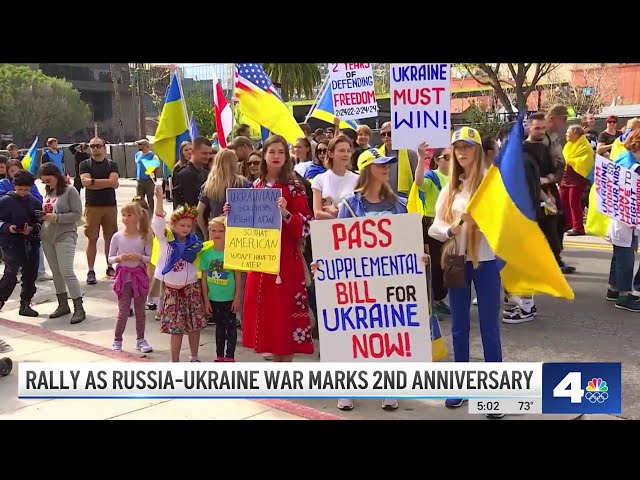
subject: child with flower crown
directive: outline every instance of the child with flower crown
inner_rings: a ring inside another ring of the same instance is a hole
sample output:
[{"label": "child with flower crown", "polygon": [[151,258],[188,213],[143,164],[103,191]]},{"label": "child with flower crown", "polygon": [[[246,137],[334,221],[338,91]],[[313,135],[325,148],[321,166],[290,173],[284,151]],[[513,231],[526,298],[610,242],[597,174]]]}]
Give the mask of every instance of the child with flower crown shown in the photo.
[{"label": "child with flower crown", "polygon": [[156,202],[152,228],[160,247],[159,257],[156,266],[155,277],[164,282],[165,290],[163,302],[160,311],[161,331],[170,335],[171,362],[179,362],[183,336],[188,335],[191,358],[191,362],[199,362],[198,355],[200,332],[207,324],[202,291],[198,276],[198,265],[194,264],[199,253],[204,245],[192,231],[197,215],[197,209],[186,205],[175,210],[171,215],[168,230],[163,209],[163,191],[161,186],[155,186]]}]

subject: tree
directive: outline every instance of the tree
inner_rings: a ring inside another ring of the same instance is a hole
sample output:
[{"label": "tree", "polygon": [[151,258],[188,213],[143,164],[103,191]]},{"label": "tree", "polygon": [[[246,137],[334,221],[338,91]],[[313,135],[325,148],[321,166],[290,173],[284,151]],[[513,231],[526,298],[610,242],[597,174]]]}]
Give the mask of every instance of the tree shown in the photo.
[{"label": "tree", "polygon": [[[536,87],[542,79],[557,68],[559,64],[545,63],[514,63],[500,64],[477,63],[473,64],[460,64],[478,84],[492,87],[499,101],[509,113],[514,113],[512,101],[509,94],[515,95],[515,105],[519,112],[527,112],[527,100],[530,94],[535,91]],[[505,78],[500,69],[503,65],[507,65],[510,75],[510,79]]]},{"label": "tree", "polygon": [[285,102],[292,100],[296,97],[313,98],[313,90],[322,80],[320,70],[317,64],[313,63],[290,64],[278,63],[264,63],[263,67],[265,71],[270,77],[273,83],[280,84],[280,92],[281,96]]},{"label": "tree", "polygon": [[474,105],[465,111],[464,118],[467,124],[471,127],[477,130],[480,134],[482,136],[488,135],[493,137],[497,136],[502,124],[495,116],[489,114],[489,113],[486,109]]},{"label": "tree", "polygon": [[216,132],[215,123],[215,115],[212,103],[208,95],[203,92],[196,92],[184,98],[189,116],[193,115],[193,117],[197,125],[199,135],[205,136],[209,138]]},{"label": "tree", "polygon": [[1,64],[0,69],[0,132],[13,134],[15,144],[24,145],[32,142],[35,136],[65,137],[71,132],[76,132],[86,127],[90,117],[89,107],[80,99],[80,93],[67,80],[47,76],[39,70],[34,70],[28,67],[8,64]]},{"label": "tree", "polygon": [[[590,66],[574,71],[575,75],[570,85],[559,85],[551,89],[545,101],[546,106],[560,104],[573,107],[577,115],[587,113],[596,114],[612,102],[617,93],[617,80],[610,69],[605,66]],[[552,83],[561,83],[551,75]]]}]

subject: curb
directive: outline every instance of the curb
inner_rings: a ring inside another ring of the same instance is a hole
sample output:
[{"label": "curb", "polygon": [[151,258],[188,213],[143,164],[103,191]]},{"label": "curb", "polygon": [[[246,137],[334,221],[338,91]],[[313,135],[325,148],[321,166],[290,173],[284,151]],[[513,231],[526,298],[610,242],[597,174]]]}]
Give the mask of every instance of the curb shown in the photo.
[{"label": "curb", "polygon": [[[154,362],[151,359],[126,352],[115,352],[108,348],[99,346],[82,340],[73,338],[54,332],[45,329],[39,326],[0,318],[0,326],[20,331],[68,346],[110,358],[126,362]],[[286,400],[260,399],[247,399],[290,414],[310,420],[345,420],[344,418]]]}]

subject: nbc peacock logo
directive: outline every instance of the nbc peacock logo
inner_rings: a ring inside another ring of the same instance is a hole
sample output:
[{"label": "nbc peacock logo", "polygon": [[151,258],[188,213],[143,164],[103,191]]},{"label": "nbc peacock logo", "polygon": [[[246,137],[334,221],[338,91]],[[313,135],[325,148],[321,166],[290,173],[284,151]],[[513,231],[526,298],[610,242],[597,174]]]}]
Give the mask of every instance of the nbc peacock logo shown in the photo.
[{"label": "nbc peacock logo", "polygon": [[592,378],[588,383],[586,390],[585,398],[592,403],[598,403],[602,404],[609,398],[607,382],[600,378]]}]

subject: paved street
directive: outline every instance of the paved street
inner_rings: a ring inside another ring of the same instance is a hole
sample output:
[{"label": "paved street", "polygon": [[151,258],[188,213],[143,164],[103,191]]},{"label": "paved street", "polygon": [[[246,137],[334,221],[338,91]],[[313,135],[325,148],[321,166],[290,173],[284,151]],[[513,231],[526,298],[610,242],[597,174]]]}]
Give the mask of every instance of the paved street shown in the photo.
[{"label": "paved street", "polygon": [[[583,237],[566,242],[565,261],[577,268],[577,273],[568,277],[576,295],[574,303],[542,296],[537,302],[539,314],[535,321],[519,325],[502,325],[504,361],[595,361],[623,363],[623,418],[640,420],[640,315],[614,309],[604,298],[611,254],[608,244],[590,237]],[[258,419],[262,418],[437,419],[486,419],[483,415],[468,415],[466,407],[453,411],[445,409],[441,401],[423,400],[402,401],[397,412],[382,411],[377,400],[358,401],[353,412],[340,412],[332,400],[312,400],[289,402],[261,402],[234,400],[171,401],[131,400],[111,400],[84,402],[76,400],[20,401],[16,399],[17,377],[15,373],[0,379],[0,419],[21,418],[237,418]],[[0,337],[8,341],[16,350],[9,355],[16,361],[69,361],[76,362],[117,361],[118,356],[110,351],[117,306],[111,282],[102,279],[106,268],[104,256],[99,254],[96,266],[99,284],[88,287],[85,282],[87,267],[84,252],[86,240],[80,227],[78,252],[75,260],[76,270],[85,296],[86,322],[70,326],[68,316],[53,320],[46,318],[56,307],[52,281],[39,283],[34,306],[41,316],[33,319],[17,316],[19,286],[0,314]],[[156,351],[144,356],[150,361],[165,361],[169,358],[167,336],[161,334],[152,312],[147,312],[147,339]],[[130,361],[140,357],[135,351],[134,319],[126,327],[124,349],[132,355],[122,355],[123,360]],[[213,327],[207,327],[202,337],[201,358],[206,361],[214,359]],[[134,181],[123,180],[117,194],[121,204],[127,203],[135,194]],[[482,350],[477,324],[472,329],[471,360],[482,361]],[[238,346],[237,361],[262,361],[262,356]],[[451,348],[449,320],[445,316],[441,326],[450,352]],[[530,416],[504,417],[532,419],[573,419],[577,416]],[[295,359],[299,361],[318,361],[318,354]],[[184,358],[189,357],[185,341]],[[100,241],[97,252],[104,251]]]}]

